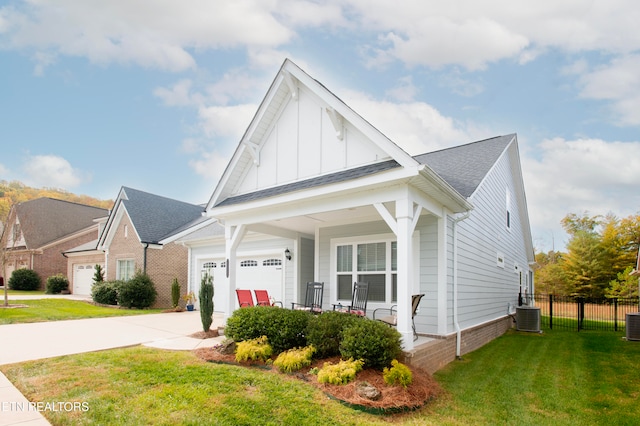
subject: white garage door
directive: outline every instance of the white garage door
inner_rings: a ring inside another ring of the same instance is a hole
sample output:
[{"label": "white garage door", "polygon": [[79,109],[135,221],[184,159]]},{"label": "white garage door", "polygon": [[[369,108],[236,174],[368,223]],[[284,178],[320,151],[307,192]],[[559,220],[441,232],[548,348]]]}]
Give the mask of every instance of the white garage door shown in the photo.
[{"label": "white garage door", "polygon": [[[265,255],[239,258],[237,269],[237,282],[236,287],[239,289],[248,289],[252,290],[259,289],[268,291],[270,296],[281,302],[283,293],[283,274],[282,259],[277,257],[275,254],[271,256]],[[214,278],[214,309],[217,311],[224,311],[228,298],[229,285],[226,275],[226,265],[222,259],[215,259],[217,260],[204,261],[201,268],[202,274],[206,269]],[[238,307],[237,300],[234,309]]]},{"label": "white garage door", "polygon": [[93,279],[95,272],[95,264],[88,264],[84,265],[75,265],[73,273],[73,289],[72,293],[77,295],[91,296],[91,288],[93,283]]}]

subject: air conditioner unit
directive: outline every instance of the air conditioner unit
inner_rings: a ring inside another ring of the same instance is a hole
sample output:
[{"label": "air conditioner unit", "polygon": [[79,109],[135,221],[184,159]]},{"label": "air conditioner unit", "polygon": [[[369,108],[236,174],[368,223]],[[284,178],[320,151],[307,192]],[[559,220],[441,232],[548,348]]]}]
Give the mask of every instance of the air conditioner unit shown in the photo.
[{"label": "air conditioner unit", "polygon": [[626,340],[638,341],[640,340],[640,313],[626,313]]},{"label": "air conditioner unit", "polygon": [[540,332],[540,307],[528,307],[522,306],[516,308],[516,327],[518,331]]}]

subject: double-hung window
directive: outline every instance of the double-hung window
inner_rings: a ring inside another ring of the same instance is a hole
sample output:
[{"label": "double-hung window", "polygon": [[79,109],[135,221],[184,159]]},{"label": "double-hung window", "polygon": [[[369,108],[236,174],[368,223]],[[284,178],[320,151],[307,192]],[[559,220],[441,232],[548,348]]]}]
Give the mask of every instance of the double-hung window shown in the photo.
[{"label": "double-hung window", "polygon": [[116,279],[124,281],[128,281],[133,277],[134,273],[134,260],[130,259],[117,260],[117,268]]},{"label": "double-hung window", "polygon": [[373,241],[346,243],[336,243],[334,252],[336,269],[337,299],[347,301],[351,299],[353,282],[369,282],[368,301],[373,302],[395,302],[397,298],[397,242],[390,239],[383,239]]}]

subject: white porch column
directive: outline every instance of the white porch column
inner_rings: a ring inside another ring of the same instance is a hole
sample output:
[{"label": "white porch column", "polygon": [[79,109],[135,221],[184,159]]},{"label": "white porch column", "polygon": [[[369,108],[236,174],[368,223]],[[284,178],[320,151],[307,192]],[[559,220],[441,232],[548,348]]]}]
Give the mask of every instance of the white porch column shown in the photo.
[{"label": "white porch column", "polygon": [[225,323],[235,309],[236,295],[236,268],[237,264],[236,253],[237,248],[246,231],[245,225],[239,225],[237,226],[225,226],[225,230],[226,244],[225,248],[226,266],[226,274],[228,279],[229,287],[227,304],[227,308],[225,312]]},{"label": "white porch column", "polygon": [[411,350],[414,346],[411,316],[412,307],[411,304],[411,298],[413,287],[412,279],[413,263],[412,234],[415,227],[413,202],[409,197],[396,200],[397,248],[397,278],[398,282],[397,291],[397,329],[401,335],[404,350]]}]

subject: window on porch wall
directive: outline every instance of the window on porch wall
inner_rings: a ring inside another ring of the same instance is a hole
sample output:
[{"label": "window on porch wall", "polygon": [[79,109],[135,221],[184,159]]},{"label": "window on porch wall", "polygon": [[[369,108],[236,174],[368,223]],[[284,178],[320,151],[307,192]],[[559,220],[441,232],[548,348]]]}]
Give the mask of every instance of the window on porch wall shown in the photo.
[{"label": "window on porch wall", "polygon": [[[351,300],[353,281],[369,282],[369,291],[368,300],[374,302],[387,302],[387,286],[391,284],[391,302],[397,301],[397,242],[392,241],[342,245],[337,246],[337,270],[338,300]],[[357,254],[355,260],[353,256],[354,249]]]}]

